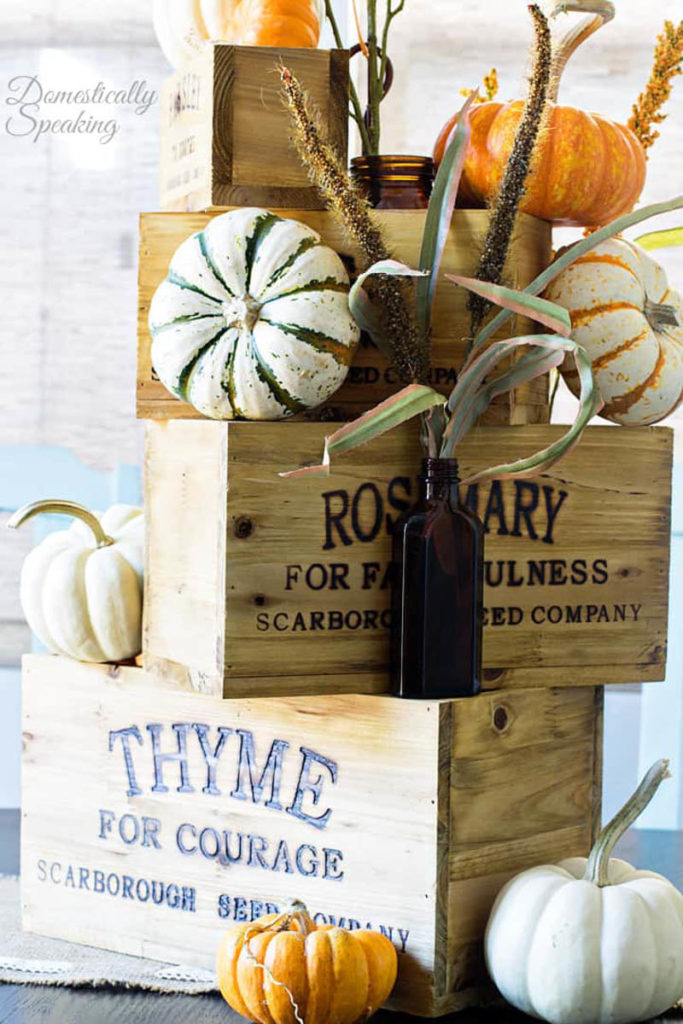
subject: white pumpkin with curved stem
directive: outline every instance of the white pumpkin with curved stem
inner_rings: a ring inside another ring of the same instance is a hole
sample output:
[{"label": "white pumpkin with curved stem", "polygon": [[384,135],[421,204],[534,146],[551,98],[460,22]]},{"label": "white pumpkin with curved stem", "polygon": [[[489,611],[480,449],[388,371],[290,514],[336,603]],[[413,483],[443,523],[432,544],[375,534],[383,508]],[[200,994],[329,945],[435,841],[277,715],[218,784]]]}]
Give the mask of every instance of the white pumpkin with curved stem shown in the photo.
[{"label": "white pumpkin with curved stem", "polygon": [[99,663],[125,660],[138,655],[141,647],[144,518],[141,509],[126,505],[114,505],[100,516],[73,502],[49,500],[22,507],[8,522],[15,529],[37,514],[54,513],[75,517],[70,529],[50,533],[25,559],[21,575],[21,603],[29,626],[50,651],[82,661]]},{"label": "white pumpkin with curved stem", "polygon": [[[585,348],[591,360],[598,387],[605,404],[599,416],[624,425],[646,425],[656,423],[674,411],[683,399],[683,305],[679,293],[670,287],[664,270],[646,251],[636,244],[618,237],[604,242],[569,266],[546,288],[545,297],[567,309],[572,320],[572,338]],[[573,394],[578,393],[578,380],[574,367],[566,361],[560,371]]]},{"label": "white pumpkin with curved stem", "polygon": [[170,63],[177,69],[211,43],[304,47],[317,47],[325,15],[324,0],[247,0],[154,0],[153,21],[158,41]]},{"label": "white pumpkin with curved stem", "polygon": [[205,229],[184,241],[173,256],[168,275],[155,292],[149,314],[154,369],[167,389],[208,417],[216,419],[277,420],[320,405],[342,385],[361,334],[348,307],[349,278],[340,257],[310,227],[259,208],[243,208],[213,218]]},{"label": "white pumpkin with curved stem", "polygon": [[662,779],[668,775],[668,762],[660,761],[653,766],[627,804],[603,830],[588,858],[571,858],[558,864],[536,867],[517,875],[501,890],[492,910],[485,936],[485,952],[488,971],[505,999],[523,1012],[555,1024],[624,1024],[647,1020],[670,1008],[683,994],[683,897],[669,881],[653,872],[637,870],[621,860],[608,858],[613,846],[649,802]]}]

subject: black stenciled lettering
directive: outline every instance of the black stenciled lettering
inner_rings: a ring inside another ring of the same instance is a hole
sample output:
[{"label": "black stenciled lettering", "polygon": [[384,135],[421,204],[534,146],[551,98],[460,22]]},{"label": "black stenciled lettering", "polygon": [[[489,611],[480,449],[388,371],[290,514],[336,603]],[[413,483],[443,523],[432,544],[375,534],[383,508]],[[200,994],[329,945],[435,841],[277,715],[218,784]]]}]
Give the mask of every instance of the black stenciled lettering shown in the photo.
[{"label": "black stenciled lettering", "polygon": [[325,503],[325,541],[323,545],[323,550],[334,549],[337,545],[335,538],[335,530],[339,541],[344,546],[349,546],[353,543],[342,521],[349,515],[349,496],[347,491],[341,490],[324,492],[322,496]]},{"label": "black stenciled lettering", "polygon": [[527,534],[531,540],[536,540],[538,536],[532,520],[532,515],[537,509],[540,497],[540,487],[533,482],[514,480],[515,490],[514,523],[511,535],[517,537],[522,536],[521,525],[523,519]]},{"label": "black stenciled lettering", "polygon": [[561,490],[558,493],[558,499],[555,505],[553,505],[553,488],[545,484],[542,489],[544,494],[547,522],[546,531],[542,539],[543,543],[550,544],[554,543],[553,531],[555,522],[560,509],[568,496],[568,492]]},{"label": "black stenciled lettering", "polygon": [[[379,533],[382,525],[383,505],[382,497],[379,490],[373,482],[366,482],[359,487],[354,496],[351,510],[353,531],[357,539],[363,543],[369,543],[375,540]],[[372,504],[371,509],[371,524],[368,530],[362,525],[361,506],[366,494],[371,495]]]},{"label": "black stenciled lettering", "polygon": [[114,730],[109,732],[109,752],[113,752],[115,741],[119,738],[121,741],[124,757],[124,762],[127,774],[129,787],[127,791],[127,796],[133,796],[140,795],[142,791],[137,782],[130,743],[131,738],[136,739],[139,745],[143,746],[143,738],[137,726],[131,726],[120,730]]},{"label": "black stenciled lettering", "polygon": [[[270,794],[264,806],[278,810],[283,809],[279,801],[279,795],[282,777],[282,764],[285,751],[289,748],[289,742],[275,739],[272,744],[264,767],[257,782],[257,773],[254,737],[251,731],[238,729],[237,734],[240,738],[240,748],[236,787],[230,794],[234,799],[249,800],[255,804],[261,802],[266,787],[270,785]],[[249,786],[249,795],[245,790],[245,786]]]},{"label": "black stenciled lettering", "polygon": [[494,520],[498,521],[497,535],[508,535],[509,533],[505,517],[505,511],[503,491],[501,481],[495,479],[491,485],[484,515],[484,526],[486,534],[492,532],[491,522]]},{"label": "black stenciled lettering", "polygon": [[593,562],[592,571],[592,582],[595,584],[603,584],[607,582],[608,578],[608,564],[606,559],[598,559]]}]

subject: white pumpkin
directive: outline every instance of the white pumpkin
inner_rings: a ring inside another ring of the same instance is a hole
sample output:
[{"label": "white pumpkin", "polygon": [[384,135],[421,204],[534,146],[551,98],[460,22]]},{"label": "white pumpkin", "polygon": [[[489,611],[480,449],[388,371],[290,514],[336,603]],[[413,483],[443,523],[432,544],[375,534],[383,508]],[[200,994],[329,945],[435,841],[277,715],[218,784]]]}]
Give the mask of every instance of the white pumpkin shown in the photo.
[{"label": "white pumpkin", "polygon": [[484,939],[487,969],[505,999],[523,1012],[555,1024],[624,1024],[647,1020],[668,1009],[683,995],[683,897],[668,880],[652,872],[636,870],[624,861],[608,858],[614,844],[646,806],[662,779],[668,775],[667,761],[656,762],[632,798],[602,832],[588,858],[575,858],[527,870],[512,879],[500,892],[492,910]]},{"label": "white pumpkin", "polygon": [[217,42],[235,44],[304,47],[317,46],[324,19],[324,0],[298,0],[294,4],[289,0],[154,0],[153,20],[158,41],[170,63],[177,68],[196,55],[206,44]]},{"label": "white pumpkin", "polygon": [[101,516],[73,502],[49,500],[25,506],[13,515],[8,525],[15,528],[39,513],[56,513],[72,516],[75,520],[69,529],[50,533],[25,559],[21,574],[21,603],[29,626],[49,650],[85,662],[110,662],[126,660],[137,655],[141,648],[144,518],[141,509],[126,505],[114,505]]},{"label": "white pumpkin", "polygon": [[172,259],[168,275],[155,292],[149,314],[154,370],[167,388],[207,417],[218,419],[278,420],[321,404],[343,384],[360,335],[348,305],[349,279],[341,259],[312,229],[297,221],[283,219],[261,208],[244,208],[213,218],[207,227],[181,244]]},{"label": "white pumpkin", "polygon": [[[572,320],[572,338],[585,348],[592,362],[597,385],[605,404],[600,416],[620,424],[643,425],[656,423],[674,411],[683,397],[683,306],[679,294],[669,286],[664,270],[643,248],[622,238],[614,238],[601,244],[566,269],[546,288],[545,297],[567,309]],[[570,389],[578,396],[579,386],[578,375],[572,364],[565,362],[561,372]]]}]

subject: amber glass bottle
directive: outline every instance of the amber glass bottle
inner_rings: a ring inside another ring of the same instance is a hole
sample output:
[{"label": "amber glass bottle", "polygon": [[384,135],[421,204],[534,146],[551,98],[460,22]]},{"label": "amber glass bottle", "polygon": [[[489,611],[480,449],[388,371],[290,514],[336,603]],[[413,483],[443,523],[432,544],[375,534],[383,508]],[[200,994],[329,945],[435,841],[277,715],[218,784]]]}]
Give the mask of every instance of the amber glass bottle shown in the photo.
[{"label": "amber glass bottle", "polygon": [[421,495],[418,505],[399,519],[394,529],[392,596],[392,692],[400,697],[433,699],[469,696],[479,692],[481,680],[483,606],[483,562],[484,534],[482,522],[460,501],[457,459],[424,459],[421,480]]},{"label": "amber glass bottle", "polygon": [[433,160],[429,157],[417,156],[365,156],[356,158],[351,161],[351,174],[354,180],[360,184],[374,209],[427,209],[433,184],[434,168]]}]

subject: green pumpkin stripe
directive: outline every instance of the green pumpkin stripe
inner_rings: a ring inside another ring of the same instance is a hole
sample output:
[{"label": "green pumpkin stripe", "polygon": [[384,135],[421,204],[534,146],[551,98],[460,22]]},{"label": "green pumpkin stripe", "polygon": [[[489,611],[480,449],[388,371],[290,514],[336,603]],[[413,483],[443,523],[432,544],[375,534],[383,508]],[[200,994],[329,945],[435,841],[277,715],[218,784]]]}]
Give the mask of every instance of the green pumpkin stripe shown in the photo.
[{"label": "green pumpkin stripe", "polygon": [[205,232],[200,232],[197,236],[201,253],[204,258],[207,265],[218,282],[232,298],[236,297],[234,291],[230,288],[218,269],[211,252]]},{"label": "green pumpkin stripe", "polygon": [[293,335],[319,352],[331,355],[338,364],[347,366],[351,363],[354,353],[353,348],[342,343],[318,331],[293,324],[286,324],[270,320],[262,316],[259,322],[267,323],[286,334]]},{"label": "green pumpkin stripe", "polygon": [[320,239],[308,237],[303,239],[297,248],[272,274],[262,290],[264,292],[269,289],[280,280],[283,276],[296,262],[300,257],[313,248],[321,245]]},{"label": "green pumpkin stripe", "polygon": [[331,277],[323,280],[312,281],[304,285],[298,286],[289,291],[280,293],[264,303],[264,308],[269,303],[280,299],[318,291],[327,291],[341,293],[348,293],[349,289],[348,283],[340,282]]},{"label": "green pumpkin stripe", "polygon": [[294,396],[278,382],[275,373],[265,360],[259,350],[252,333],[250,339],[251,348],[256,360],[256,371],[260,380],[268,386],[276,400],[293,415],[307,408],[306,404]]},{"label": "green pumpkin stripe", "polygon": [[221,305],[223,301],[210,294],[196,285],[183,278],[171,267],[167,276],[168,282],[176,286],[182,290],[187,290],[198,294],[211,301]]},{"label": "green pumpkin stripe", "polygon": [[156,325],[150,328],[153,339],[159,334],[169,329],[182,324],[195,322],[206,319],[214,319],[222,317],[222,313],[218,312],[212,314],[208,313],[202,314],[197,313],[180,315],[162,324]]},{"label": "green pumpkin stripe", "polygon": [[211,347],[215,345],[230,328],[225,325],[219,332],[201,346],[194,355],[184,367],[179,376],[178,383],[173,389],[174,393],[179,397],[185,401],[189,401],[188,396],[188,388],[191,377],[200,359]]},{"label": "green pumpkin stripe", "polygon": [[246,293],[250,293],[252,270],[259,250],[263,242],[267,237],[274,225],[283,219],[272,213],[268,212],[256,218],[253,232],[246,240],[245,258],[246,276],[246,280],[245,289]]},{"label": "green pumpkin stripe", "polygon": [[245,418],[243,411],[238,408],[236,401],[236,389],[234,375],[234,369],[237,351],[241,338],[240,334],[229,355],[221,382],[221,387],[228,397],[232,412],[234,418],[238,419]]}]

